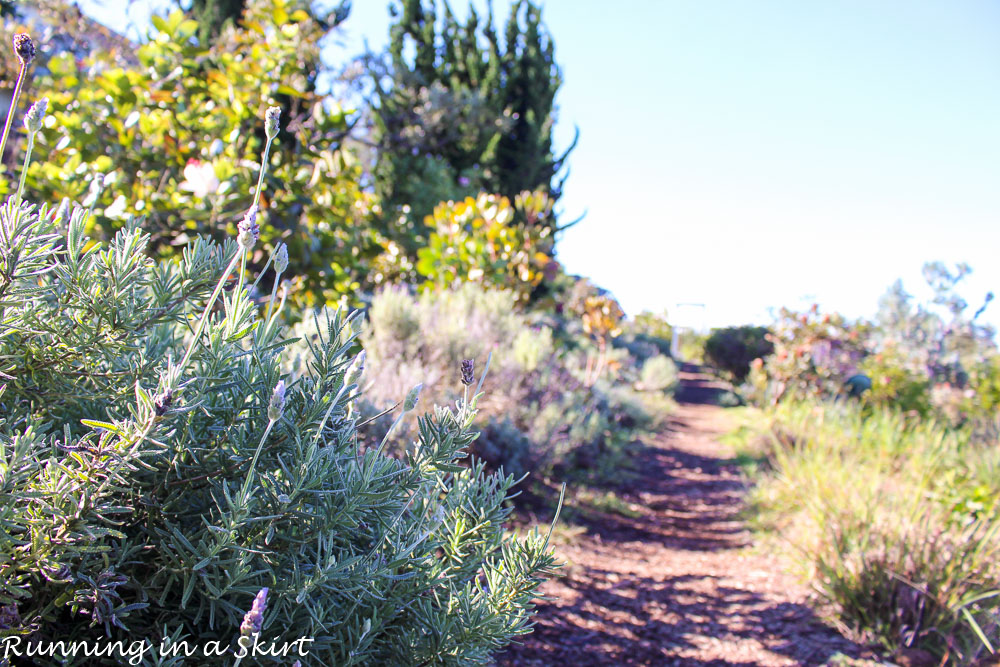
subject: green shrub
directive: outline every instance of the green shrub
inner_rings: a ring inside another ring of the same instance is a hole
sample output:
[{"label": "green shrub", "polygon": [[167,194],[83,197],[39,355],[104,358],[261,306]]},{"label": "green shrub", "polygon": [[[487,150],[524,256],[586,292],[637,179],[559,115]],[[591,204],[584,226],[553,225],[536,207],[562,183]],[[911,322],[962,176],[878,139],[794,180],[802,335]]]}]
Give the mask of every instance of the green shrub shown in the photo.
[{"label": "green shrub", "polygon": [[[601,457],[618,456],[632,429],[652,425],[659,413],[670,409],[670,402],[642,396],[631,387],[639,380],[639,367],[624,349],[611,352],[603,381],[593,386],[586,386],[587,361],[593,357],[594,345],[587,338],[574,338],[567,344],[549,327],[532,325],[527,314],[516,309],[516,295],[507,291],[488,290],[468,282],[450,290],[431,291],[413,297],[401,288],[386,288],[375,295],[362,341],[368,354],[370,386],[365,390],[366,414],[375,416],[392,404],[405,388],[422,380],[425,394],[439,404],[450,404],[461,398],[464,390],[456,382],[460,362],[472,358],[479,367],[492,353],[490,364],[491,386],[503,386],[503,392],[491,392],[480,405],[482,438],[474,445],[474,453],[509,472],[518,474],[593,466]],[[391,420],[381,416],[374,425],[376,434],[389,427]]]},{"label": "green shrub", "polygon": [[717,369],[724,372],[733,382],[742,383],[750,371],[750,365],[753,360],[765,357],[774,351],[774,345],[767,339],[768,331],[766,327],[749,326],[731,327],[713,330],[706,340],[704,349],[705,361]]},{"label": "green shrub", "polygon": [[931,410],[930,391],[930,381],[926,373],[912,367],[894,344],[883,345],[881,351],[862,360],[857,369],[870,381],[870,390],[863,395],[868,403],[879,406],[890,406],[905,411],[913,411],[925,416]]},{"label": "green shrub", "polygon": [[[354,352],[361,319],[338,311],[323,319],[321,338],[307,352],[303,373],[282,373],[285,339],[278,307],[261,308],[249,298],[244,263],[258,241],[259,224],[252,206],[231,238],[219,243],[196,237],[174,260],[155,261],[144,254],[152,240],[141,221],[129,221],[106,245],[87,239],[88,212],[83,206],[34,207],[17,193],[0,208],[0,483],[0,632],[30,641],[147,640],[151,651],[167,638],[203,648],[209,641],[231,651],[256,633],[279,644],[309,637],[307,664],[488,664],[494,651],[530,628],[533,596],[554,560],[538,533],[520,540],[504,532],[505,501],[515,479],[485,473],[483,463],[462,461],[477,435],[471,428],[480,395],[420,417],[413,445],[400,459],[387,456],[381,447],[359,447],[357,398],[363,370]],[[415,411],[419,387],[409,392],[396,421]],[[275,284],[288,263],[281,249],[274,256]],[[82,656],[40,664],[96,664]],[[267,138],[278,132],[277,117],[268,111]],[[198,664],[232,663],[229,658],[197,658]]]},{"label": "green shrub", "polygon": [[665,343],[668,350],[673,334],[673,328],[668,322],[666,312],[659,314],[648,311],[642,311],[626,324],[626,332],[658,340],[661,345]]},{"label": "green shrub", "polygon": [[640,378],[635,387],[643,391],[655,391],[659,392],[673,390],[678,383],[679,379],[677,367],[673,360],[664,355],[657,355],[646,360],[641,367]]},{"label": "green shrub", "polygon": [[689,329],[681,329],[678,333],[678,349],[680,360],[687,363],[700,364],[704,364],[705,344],[708,335]]}]

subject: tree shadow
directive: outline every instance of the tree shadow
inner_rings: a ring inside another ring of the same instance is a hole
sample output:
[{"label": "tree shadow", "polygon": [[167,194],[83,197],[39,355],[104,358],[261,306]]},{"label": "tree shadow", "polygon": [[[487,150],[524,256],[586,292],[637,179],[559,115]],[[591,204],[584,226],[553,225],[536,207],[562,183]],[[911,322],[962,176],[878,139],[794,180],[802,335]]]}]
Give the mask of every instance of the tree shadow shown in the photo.
[{"label": "tree shadow", "polygon": [[680,404],[701,405],[720,405],[723,396],[732,391],[728,384],[722,381],[706,375],[702,367],[688,363],[680,363],[679,368],[681,381],[674,395],[675,400]]}]

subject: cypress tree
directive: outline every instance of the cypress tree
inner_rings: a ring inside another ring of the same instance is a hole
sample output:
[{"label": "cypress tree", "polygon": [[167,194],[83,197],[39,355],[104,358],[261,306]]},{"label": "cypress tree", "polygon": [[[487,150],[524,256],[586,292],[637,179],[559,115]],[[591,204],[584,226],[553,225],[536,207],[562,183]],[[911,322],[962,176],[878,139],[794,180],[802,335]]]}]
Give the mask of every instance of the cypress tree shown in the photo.
[{"label": "cypress tree", "polygon": [[[554,56],[554,42],[542,22],[540,6],[532,0],[515,0],[501,39],[498,35],[491,6],[484,19],[472,6],[466,22],[460,23],[446,1],[439,16],[435,1],[399,0],[391,9],[388,85],[376,72],[374,117],[379,149],[374,179],[388,216],[396,220],[400,208],[409,205],[412,220],[421,221],[439,200],[464,195],[462,188],[473,188],[513,198],[524,190],[541,190],[553,200],[559,198],[562,182],[556,180],[569,152],[556,156],[553,151],[552,130],[555,119],[555,96],[562,81]],[[405,230],[404,246],[419,243],[420,224]],[[555,224],[550,217],[544,224]]]},{"label": "cypress tree", "polygon": [[241,17],[246,5],[246,0],[192,0],[191,7],[188,14],[199,23],[198,37],[199,43],[206,44],[219,34],[228,21],[238,21]]}]

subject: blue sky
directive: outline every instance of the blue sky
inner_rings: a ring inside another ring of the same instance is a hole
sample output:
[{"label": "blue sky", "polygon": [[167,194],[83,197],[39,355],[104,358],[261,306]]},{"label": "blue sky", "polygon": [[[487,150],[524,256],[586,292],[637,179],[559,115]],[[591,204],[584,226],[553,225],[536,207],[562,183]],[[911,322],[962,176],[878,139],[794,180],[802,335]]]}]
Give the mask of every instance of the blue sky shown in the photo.
[{"label": "blue sky", "polygon": [[[1000,288],[1000,3],[990,0],[922,1],[620,0],[547,0],[543,11],[566,81],[557,99],[560,109],[557,140],[565,146],[579,126],[581,139],[570,159],[571,173],[561,205],[567,220],[587,211],[586,219],[563,236],[557,254],[569,271],[586,275],[615,293],[629,314],[644,309],[676,311],[677,302],[705,302],[707,325],[767,322],[769,307],[820,305],[853,316],[872,315],[879,295],[897,278],[921,296],[920,268],[926,260],[967,261],[974,269],[963,293],[977,304],[987,290]],[[387,0],[356,0],[334,61],[360,51],[363,39],[376,49],[385,43],[388,23]],[[122,27],[124,0],[86,0],[80,4],[104,22]],[[148,3],[136,2],[130,12],[141,25]],[[1000,325],[1000,309],[993,303],[986,319]]]}]

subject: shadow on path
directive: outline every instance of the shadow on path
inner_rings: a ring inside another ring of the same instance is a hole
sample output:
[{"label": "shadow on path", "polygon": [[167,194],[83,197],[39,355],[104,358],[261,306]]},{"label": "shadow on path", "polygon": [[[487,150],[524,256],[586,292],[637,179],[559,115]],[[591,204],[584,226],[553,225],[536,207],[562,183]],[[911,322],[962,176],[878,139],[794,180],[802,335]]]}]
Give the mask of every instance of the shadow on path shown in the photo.
[{"label": "shadow on path", "polygon": [[691,366],[683,366],[677,399],[680,406],[668,432],[646,445],[637,453],[639,477],[618,495],[640,508],[636,518],[610,514],[589,515],[578,521],[587,531],[559,551],[570,561],[562,577],[546,582],[535,631],[500,657],[499,665],[822,665],[838,654],[858,657],[865,651],[822,623],[804,601],[805,594],[766,557],[746,550],[752,539],[741,519],[745,490],[738,471],[719,444],[721,410],[715,401],[727,388]]}]

